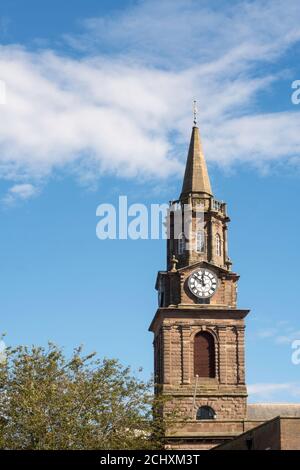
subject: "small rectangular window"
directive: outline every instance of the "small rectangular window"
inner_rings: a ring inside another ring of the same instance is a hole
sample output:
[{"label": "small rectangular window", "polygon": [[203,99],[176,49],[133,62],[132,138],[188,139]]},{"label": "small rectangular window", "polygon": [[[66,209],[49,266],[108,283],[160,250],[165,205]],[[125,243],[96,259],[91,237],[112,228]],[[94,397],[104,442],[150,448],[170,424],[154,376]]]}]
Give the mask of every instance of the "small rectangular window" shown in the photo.
[{"label": "small rectangular window", "polygon": [[204,253],[205,251],[205,232],[202,230],[197,232],[196,247],[196,251],[199,253]]},{"label": "small rectangular window", "polygon": [[182,233],[182,236],[181,234],[178,240],[178,253],[179,255],[183,255],[185,251],[185,245],[186,247],[185,241],[185,237]]}]

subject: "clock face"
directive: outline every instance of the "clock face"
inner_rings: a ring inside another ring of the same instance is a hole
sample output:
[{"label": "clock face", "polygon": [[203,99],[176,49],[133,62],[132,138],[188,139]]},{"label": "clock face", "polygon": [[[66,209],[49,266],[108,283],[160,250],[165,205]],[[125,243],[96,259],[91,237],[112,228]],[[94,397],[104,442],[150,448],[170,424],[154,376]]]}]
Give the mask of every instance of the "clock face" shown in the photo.
[{"label": "clock face", "polygon": [[216,275],[212,272],[206,269],[201,268],[193,272],[190,276],[188,280],[189,289],[196,297],[201,298],[209,298],[215,294],[218,285],[218,281]]}]

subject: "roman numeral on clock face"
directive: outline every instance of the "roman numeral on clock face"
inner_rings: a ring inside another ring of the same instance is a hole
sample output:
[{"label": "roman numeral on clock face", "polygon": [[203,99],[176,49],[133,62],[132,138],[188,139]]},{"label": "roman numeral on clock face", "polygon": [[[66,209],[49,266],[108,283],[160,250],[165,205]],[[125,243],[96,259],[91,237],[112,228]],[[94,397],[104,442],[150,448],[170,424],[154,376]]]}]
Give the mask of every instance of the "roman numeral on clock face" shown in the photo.
[{"label": "roman numeral on clock face", "polygon": [[216,291],[218,286],[218,282],[217,277],[212,271],[205,269],[201,268],[192,272],[188,280],[189,289],[196,297],[201,298],[208,298],[214,295]]}]

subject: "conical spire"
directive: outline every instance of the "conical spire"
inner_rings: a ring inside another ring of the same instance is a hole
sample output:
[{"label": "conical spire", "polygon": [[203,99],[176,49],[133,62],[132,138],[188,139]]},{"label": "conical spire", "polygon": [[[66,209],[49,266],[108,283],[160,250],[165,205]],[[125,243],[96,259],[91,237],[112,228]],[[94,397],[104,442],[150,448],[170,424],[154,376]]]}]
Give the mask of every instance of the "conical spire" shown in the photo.
[{"label": "conical spire", "polygon": [[206,163],[202,148],[198,127],[194,125],[192,132],[189,149],[186,166],[181,196],[185,196],[191,193],[204,193],[208,195],[212,195],[212,192]]}]

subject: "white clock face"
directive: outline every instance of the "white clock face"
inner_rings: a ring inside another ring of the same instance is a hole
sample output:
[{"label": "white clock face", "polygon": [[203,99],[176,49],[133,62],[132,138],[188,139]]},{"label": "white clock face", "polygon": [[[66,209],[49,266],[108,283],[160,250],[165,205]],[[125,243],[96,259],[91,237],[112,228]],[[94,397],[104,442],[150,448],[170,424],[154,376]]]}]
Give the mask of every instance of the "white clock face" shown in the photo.
[{"label": "white clock face", "polygon": [[210,298],[216,291],[218,285],[218,281],[216,275],[212,272],[206,269],[201,268],[193,272],[190,276],[188,280],[189,289],[196,297],[201,298]]}]

